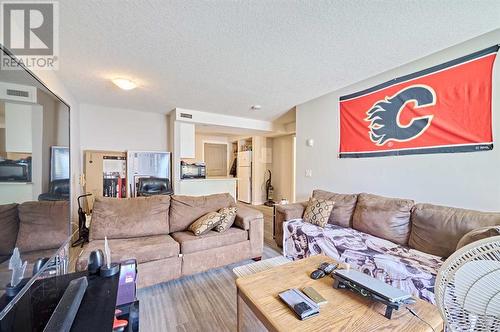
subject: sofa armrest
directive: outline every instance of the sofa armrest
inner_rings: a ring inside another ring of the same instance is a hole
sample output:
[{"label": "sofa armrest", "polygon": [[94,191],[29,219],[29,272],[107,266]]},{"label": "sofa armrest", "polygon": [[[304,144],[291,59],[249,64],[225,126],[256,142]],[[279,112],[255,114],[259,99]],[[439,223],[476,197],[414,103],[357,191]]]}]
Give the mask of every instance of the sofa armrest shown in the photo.
[{"label": "sofa armrest", "polygon": [[307,207],[308,202],[299,202],[297,203],[281,205],[276,205],[276,213],[282,214],[284,219],[283,221],[288,221],[294,219],[302,218],[306,207]]},{"label": "sofa armrest", "polygon": [[274,236],[276,244],[281,248],[283,244],[283,223],[290,220],[295,219],[302,218],[306,207],[309,202],[298,202],[298,203],[282,205],[275,205],[274,232]]},{"label": "sofa armrest", "polygon": [[235,226],[244,230],[249,230],[250,228],[250,222],[253,220],[259,219],[263,220],[263,213],[255,209],[246,206],[241,204],[237,204],[237,213],[234,224]]},{"label": "sofa armrest", "polygon": [[487,226],[485,227],[477,228],[465,234],[459,241],[457,245],[456,250],[458,250],[463,247],[473,242],[487,238],[500,235],[500,226]]}]

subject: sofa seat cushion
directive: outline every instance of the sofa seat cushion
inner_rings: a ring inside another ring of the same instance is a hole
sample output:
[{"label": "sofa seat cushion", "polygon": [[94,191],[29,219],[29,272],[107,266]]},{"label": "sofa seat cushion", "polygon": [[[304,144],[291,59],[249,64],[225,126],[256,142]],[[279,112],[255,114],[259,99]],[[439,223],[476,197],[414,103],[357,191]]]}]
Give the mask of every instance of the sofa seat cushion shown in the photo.
[{"label": "sofa seat cushion", "polygon": [[297,220],[284,223],[284,243],[283,248],[285,256],[295,260],[318,254],[324,254],[339,261],[348,263],[353,268],[385,282],[395,287],[402,289],[431,303],[435,304],[434,286],[437,273],[443,262],[441,257],[427,254],[350,228],[346,228],[336,225],[326,225],[324,228]]},{"label": "sofa seat cushion", "polygon": [[412,229],[409,241],[410,247],[431,254],[447,257],[454,252],[460,239],[467,233],[475,229],[488,226],[495,226],[500,225],[500,213],[485,212],[441,206],[430,204],[416,204],[411,217]]},{"label": "sofa seat cushion", "polygon": [[118,239],[142,237],[169,234],[169,218],[170,196],[164,195],[159,195],[148,197],[126,198],[119,199],[102,197],[96,198],[93,208],[92,220],[90,234],[90,238],[103,240],[106,235],[108,239]]},{"label": "sofa seat cushion", "polygon": [[[169,235],[156,235],[152,236],[124,239],[108,239],[108,241],[112,256],[112,262],[118,262],[132,258],[136,259],[138,264],[153,261],[164,259],[171,257],[177,257],[180,252],[180,245]],[[88,255],[94,250],[100,249],[104,251],[104,240],[94,240],[87,244],[83,253],[79,258],[77,264],[77,271],[86,270],[88,263]]]},{"label": "sofa seat cushion", "polygon": [[352,227],[352,219],[356,205],[358,194],[340,194],[326,191],[322,190],[313,190],[312,198],[329,200],[335,202],[335,205],[329,219],[328,224],[334,224],[339,225],[345,227]]},{"label": "sofa seat cushion", "polygon": [[353,228],[359,231],[366,233],[403,245],[407,245],[411,230],[410,217],[414,201],[406,199],[392,198],[363,193],[358,195],[358,199],[353,218]]},{"label": "sofa seat cushion", "polygon": [[174,195],[171,197],[170,218],[170,233],[181,231],[184,231],[196,220],[207,213],[211,212],[215,212],[225,207],[235,206],[236,204],[233,197],[228,193],[226,194],[218,194],[203,196],[192,196]]},{"label": "sofa seat cushion", "polygon": [[187,231],[176,232],[171,234],[176,241],[180,243],[180,252],[183,254],[191,253],[209,249],[222,247],[233,244],[246,241],[248,240],[248,232],[239,228],[233,227],[222,233],[214,231],[210,231],[204,235],[196,236],[191,232]]}]

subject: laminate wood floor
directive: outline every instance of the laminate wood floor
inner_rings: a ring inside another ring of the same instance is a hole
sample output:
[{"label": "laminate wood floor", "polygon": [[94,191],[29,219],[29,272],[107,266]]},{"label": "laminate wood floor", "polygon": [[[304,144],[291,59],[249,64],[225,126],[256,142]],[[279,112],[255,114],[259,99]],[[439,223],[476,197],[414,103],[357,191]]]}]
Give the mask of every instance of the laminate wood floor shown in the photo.
[{"label": "laminate wood floor", "polygon": [[[200,273],[139,290],[138,295],[140,302],[140,332],[172,331],[201,331],[206,332],[217,331],[236,331],[236,290],[235,281],[236,277],[232,271],[234,267],[251,263],[253,260],[247,260],[238,263]],[[250,206],[264,213],[264,251],[262,259],[272,258],[281,255],[281,250],[276,244],[272,236],[273,209],[265,206]],[[244,310],[246,324],[245,331],[265,331],[264,327],[253,315],[249,309]]]},{"label": "laminate wood floor", "polygon": [[[235,276],[231,269],[237,266],[252,263],[252,260],[247,260],[235,264],[186,277],[139,290],[138,295],[140,302],[140,332],[170,331],[201,331],[205,332],[216,331],[236,331],[237,316],[236,309],[236,295]],[[262,331],[263,327],[248,309],[244,311],[245,321],[249,323],[244,330],[253,331]],[[265,244],[263,259],[275,257],[282,254],[269,246]]]}]

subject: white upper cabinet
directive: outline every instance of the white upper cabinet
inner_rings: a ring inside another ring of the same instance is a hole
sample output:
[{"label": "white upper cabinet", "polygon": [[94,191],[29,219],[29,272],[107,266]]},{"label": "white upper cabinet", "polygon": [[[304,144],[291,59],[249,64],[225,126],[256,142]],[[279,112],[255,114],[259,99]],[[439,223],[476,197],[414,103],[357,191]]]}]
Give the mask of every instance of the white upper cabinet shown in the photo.
[{"label": "white upper cabinet", "polygon": [[179,128],[180,136],[179,134],[180,142],[180,158],[195,158],[195,125],[192,123],[179,122]]},{"label": "white upper cabinet", "polygon": [[7,152],[22,153],[32,153],[33,149],[32,145],[33,139],[32,116],[32,106],[25,104],[5,103],[5,146]]}]

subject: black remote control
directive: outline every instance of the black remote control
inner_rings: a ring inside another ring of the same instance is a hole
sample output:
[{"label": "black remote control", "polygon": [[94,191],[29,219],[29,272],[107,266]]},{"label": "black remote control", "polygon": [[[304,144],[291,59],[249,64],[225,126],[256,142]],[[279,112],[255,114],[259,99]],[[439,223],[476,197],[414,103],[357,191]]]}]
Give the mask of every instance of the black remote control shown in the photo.
[{"label": "black remote control", "polygon": [[338,264],[332,264],[325,262],[320,265],[318,269],[312,272],[310,276],[311,278],[316,280],[325,277],[326,275],[330,275],[338,266]]},{"label": "black remote control", "polygon": [[294,310],[299,317],[300,318],[302,318],[302,314],[307,311],[313,309],[305,302],[301,302],[295,305],[294,306]]}]

